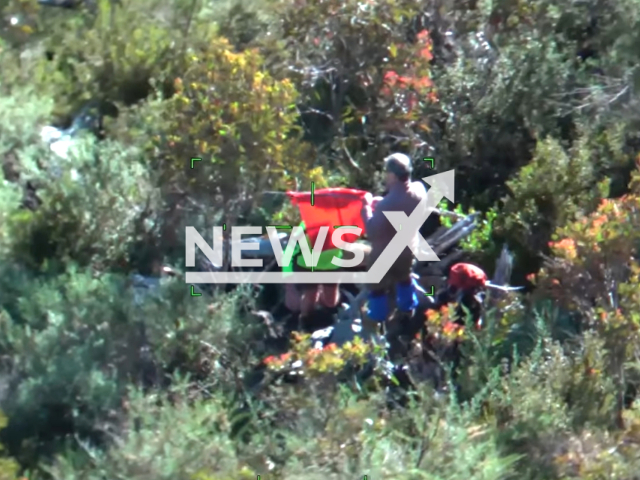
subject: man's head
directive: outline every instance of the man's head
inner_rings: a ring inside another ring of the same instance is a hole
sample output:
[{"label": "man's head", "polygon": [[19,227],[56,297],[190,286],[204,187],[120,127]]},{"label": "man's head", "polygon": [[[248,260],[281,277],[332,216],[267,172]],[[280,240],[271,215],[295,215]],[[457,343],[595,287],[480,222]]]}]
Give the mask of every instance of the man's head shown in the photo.
[{"label": "man's head", "polygon": [[411,160],[407,155],[399,153],[394,153],[385,158],[384,163],[384,167],[386,175],[385,181],[388,188],[395,184],[408,182],[411,176],[412,168]]}]

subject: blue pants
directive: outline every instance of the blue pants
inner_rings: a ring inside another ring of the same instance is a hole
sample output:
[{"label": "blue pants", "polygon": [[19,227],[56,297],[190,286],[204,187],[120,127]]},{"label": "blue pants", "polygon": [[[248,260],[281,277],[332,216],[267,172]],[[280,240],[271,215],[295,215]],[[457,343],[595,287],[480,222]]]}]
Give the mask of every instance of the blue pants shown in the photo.
[{"label": "blue pants", "polygon": [[[386,293],[376,292],[370,292],[368,300],[368,310],[367,315],[371,320],[379,322],[385,322],[389,315],[388,297]],[[396,305],[398,310],[404,312],[410,312],[418,306],[418,297],[414,286],[414,282],[407,284],[396,284]]]},{"label": "blue pants", "polygon": [[396,302],[398,310],[405,312],[408,312],[413,310],[417,307],[419,302],[415,286],[415,281],[413,278],[409,284],[396,284]]}]

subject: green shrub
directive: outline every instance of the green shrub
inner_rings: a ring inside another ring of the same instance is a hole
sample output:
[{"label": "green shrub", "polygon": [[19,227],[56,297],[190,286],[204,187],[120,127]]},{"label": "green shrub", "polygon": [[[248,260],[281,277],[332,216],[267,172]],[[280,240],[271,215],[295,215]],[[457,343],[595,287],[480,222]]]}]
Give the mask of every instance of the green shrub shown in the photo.
[{"label": "green shrub", "polygon": [[583,137],[570,151],[566,151],[557,140],[548,139],[538,144],[533,160],[519,171],[518,176],[506,183],[510,191],[495,223],[495,231],[499,238],[507,239],[508,243],[515,251],[521,268],[535,269],[540,263],[540,253],[547,251],[547,245],[555,228],[575,218],[578,214],[591,212],[595,208],[600,200],[608,195],[608,181],[602,179],[598,169],[598,164],[592,156],[589,139]]},{"label": "green shrub", "polygon": [[[130,400],[131,421],[125,427],[119,444],[105,453],[92,449],[90,464],[78,456],[61,458],[49,470],[56,479],[117,477],[140,478],[197,478],[203,480],[233,478],[278,477],[283,479],[358,476],[366,475],[372,478],[392,475],[396,478],[415,478],[424,469],[439,477],[452,479],[509,478],[515,458],[501,457],[489,435],[480,435],[463,425],[471,418],[471,412],[432,406],[414,405],[401,417],[376,418],[381,399],[357,400],[344,392],[340,395],[314,389],[305,406],[298,410],[291,410],[287,424],[281,423],[276,431],[264,429],[259,441],[248,447],[234,447],[227,438],[229,418],[219,405],[225,401],[216,394],[207,402],[188,402],[186,392],[172,391],[175,405],[168,403],[163,396],[145,397],[134,395]],[[406,427],[414,422],[415,438],[400,434],[400,427]],[[295,396],[302,400],[302,392],[281,391],[281,402]],[[461,462],[456,452],[464,445],[467,453]],[[259,409],[263,416],[274,410]],[[310,435],[314,436],[314,444],[307,441]],[[330,399],[332,403],[323,405],[321,401]]]},{"label": "green shrub", "polygon": [[[9,392],[3,403],[12,422],[4,434],[12,451],[18,451],[21,461],[32,466],[38,455],[60,448],[63,444],[42,442],[48,438],[62,438],[70,434],[96,441],[103,438],[103,426],[114,422],[129,385],[163,386],[168,382],[165,375],[177,372],[197,378],[218,378],[210,386],[225,392],[236,380],[228,365],[243,364],[251,357],[251,344],[246,342],[255,334],[241,319],[239,308],[247,302],[237,295],[218,299],[211,306],[201,297],[189,297],[183,284],[171,282],[143,303],[135,303],[127,279],[120,276],[73,270],[48,280],[16,276],[14,271],[5,268],[2,277],[3,302],[1,343],[7,366],[12,372]],[[8,296],[11,291],[20,292],[18,299]],[[224,360],[232,354],[231,364]]]},{"label": "green shrub", "polygon": [[[63,14],[56,8],[41,8],[39,12],[44,36],[41,46],[31,41],[28,47],[32,52],[28,61],[6,58],[7,77],[17,83],[28,78],[30,84],[37,85],[41,93],[50,93],[56,100],[58,112],[67,115],[78,108],[83,101],[94,98],[106,98],[113,101],[131,104],[144,99],[152,93],[154,85],[170,93],[172,78],[184,67],[184,56],[189,40],[195,44],[212,30],[210,24],[195,17],[198,3],[177,0],[169,3],[152,0],[142,2],[112,2],[108,0],[99,0],[96,14],[89,11]],[[46,58],[45,51],[50,52],[54,58]],[[195,11],[184,12],[188,5]]]},{"label": "green shrub", "polygon": [[[490,265],[494,262],[498,254],[500,247],[495,244],[494,239],[493,225],[499,215],[496,209],[491,209],[477,219],[477,227],[469,236],[461,240],[459,245],[465,251],[472,255],[478,263]],[[460,215],[468,215],[476,213],[475,209],[472,206],[466,213],[461,204],[452,209],[451,208],[448,201],[443,200],[438,207],[442,210],[447,211],[452,211]],[[442,226],[451,227],[454,223],[451,218],[442,216],[440,219]]]},{"label": "green shrub", "polygon": [[79,141],[67,160],[51,158],[53,172],[43,181],[37,193],[43,204],[34,211],[20,209],[10,217],[6,225],[11,234],[12,252],[16,259],[40,267],[47,261],[73,261],[83,265],[93,265],[100,270],[110,267],[126,265],[133,243],[146,233],[144,225],[140,225],[141,221],[152,214],[150,209],[154,204],[154,193],[137,151],[106,143],[98,146],[92,141]]},{"label": "green shrub", "polygon": [[[227,40],[218,38],[211,40],[206,48],[192,52],[187,68],[176,82],[177,93],[169,102],[165,110],[166,129],[157,136],[159,159],[151,165],[161,173],[162,188],[189,192],[190,197],[197,203],[205,202],[210,220],[223,213],[225,222],[232,225],[262,203],[262,191],[296,187],[314,180],[322,183],[321,170],[311,170],[313,152],[299,140],[296,109],[297,91],[289,79],[277,80],[264,70],[264,61],[257,49],[234,53]],[[203,158],[192,169],[190,163],[192,157]]]},{"label": "green shrub", "polygon": [[242,50],[260,39],[264,34],[267,29],[269,20],[272,12],[269,11],[268,2],[264,2],[257,0],[232,0],[228,2],[216,2],[216,4],[210,6],[211,10],[211,16],[216,18],[219,28],[218,33],[229,40],[231,44],[239,50]]},{"label": "green shrub", "polygon": [[[16,480],[20,469],[20,466],[11,457],[7,458],[4,454],[0,459],[0,480]],[[6,417],[0,411],[0,430],[6,428],[8,421]],[[0,446],[0,452],[3,452],[4,448],[3,446]]]}]

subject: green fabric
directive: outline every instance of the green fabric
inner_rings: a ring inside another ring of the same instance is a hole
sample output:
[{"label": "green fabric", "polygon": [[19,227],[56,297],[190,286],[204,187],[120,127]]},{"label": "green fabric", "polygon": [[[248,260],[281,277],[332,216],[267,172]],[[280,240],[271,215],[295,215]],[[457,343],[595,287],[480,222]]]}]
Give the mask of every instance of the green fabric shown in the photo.
[{"label": "green fabric", "polygon": [[[334,257],[342,258],[343,254],[343,251],[339,249],[331,249],[322,252],[319,257],[317,264],[314,268],[314,270],[335,270],[341,268],[331,262]],[[305,268],[311,268],[306,265],[303,255],[299,255],[298,258],[297,263],[300,267]]]},{"label": "green fabric", "polygon": [[[321,252],[317,265],[313,270],[335,270],[341,267],[331,263],[334,257],[341,258],[343,257],[343,251],[339,249],[332,249]],[[304,256],[300,254],[301,252],[299,244],[297,244],[293,254],[292,259],[297,259],[296,263],[299,266],[306,269],[311,269],[306,264],[304,260]],[[291,262],[287,265],[282,267],[283,273],[288,274],[293,273],[293,262]],[[307,243],[311,251],[312,251],[311,243],[309,237],[306,236]],[[304,222],[301,222],[300,227],[305,228]]]}]

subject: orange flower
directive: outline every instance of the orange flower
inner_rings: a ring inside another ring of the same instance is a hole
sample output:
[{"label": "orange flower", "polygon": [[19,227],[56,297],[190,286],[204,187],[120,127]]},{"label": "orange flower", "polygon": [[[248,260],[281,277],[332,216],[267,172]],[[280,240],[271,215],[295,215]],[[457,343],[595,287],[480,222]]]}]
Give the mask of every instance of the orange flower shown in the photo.
[{"label": "orange flower", "polygon": [[390,86],[394,86],[397,81],[399,77],[399,75],[394,71],[389,71],[385,73],[384,78],[384,82],[388,84]]},{"label": "orange flower", "polygon": [[462,332],[464,327],[461,326],[453,322],[449,321],[447,321],[443,326],[443,333],[446,335],[450,335],[457,334]]},{"label": "orange flower", "polygon": [[417,89],[425,89],[429,88],[433,86],[433,82],[428,76],[424,76],[422,77],[413,81],[413,86]]},{"label": "orange flower", "polygon": [[383,78],[384,83],[385,83],[389,86],[393,87],[397,84],[403,88],[405,88],[412,83],[412,79],[409,77],[399,75],[396,71],[391,70],[386,72]]},{"label": "orange flower", "polygon": [[417,38],[418,42],[426,46],[419,51],[419,56],[428,61],[433,60],[432,48],[432,44],[427,30],[423,30],[417,34]]},{"label": "orange flower", "polygon": [[561,255],[570,260],[577,258],[576,244],[574,240],[569,238],[566,238],[557,242],[550,242],[549,245],[552,249],[557,250]]},{"label": "orange flower", "polygon": [[333,351],[337,350],[338,347],[337,346],[335,343],[331,343],[327,345],[326,345],[323,350],[328,351]]},{"label": "orange flower", "polygon": [[425,313],[425,315],[427,319],[429,322],[433,322],[437,320],[439,318],[439,314],[437,311],[431,310],[427,310]]},{"label": "orange flower", "polygon": [[267,365],[268,365],[275,362],[276,361],[276,357],[274,356],[267,356],[263,361],[264,364]]},{"label": "orange flower", "polygon": [[413,83],[413,79],[411,77],[403,76],[399,76],[398,79],[399,83],[401,88],[406,88],[412,84]]},{"label": "orange flower", "polygon": [[527,275],[526,276],[526,280],[530,282],[531,282],[535,281],[536,275],[535,273],[531,273]]},{"label": "orange flower", "polygon": [[575,248],[575,242],[574,240],[569,238],[565,238],[565,239],[555,243],[555,248]]},{"label": "orange flower", "polygon": [[421,48],[419,55],[426,60],[429,61],[433,59],[432,51],[432,47],[430,45],[426,47],[422,49]]},{"label": "orange flower", "polygon": [[383,79],[384,85],[381,90],[381,94],[382,94],[388,97],[392,96],[393,93],[391,87],[395,86],[398,80],[399,76],[396,72],[392,70],[385,73]]},{"label": "orange flower", "polygon": [[289,353],[285,353],[281,355],[280,356],[280,361],[287,361],[291,356],[291,354]]},{"label": "orange flower", "polygon": [[447,321],[443,326],[443,331],[445,334],[449,334],[454,332],[456,329],[457,325],[450,321]]},{"label": "orange flower", "polygon": [[322,351],[318,349],[313,349],[308,352],[307,356],[304,360],[305,364],[308,366],[313,365],[314,361],[319,355]]},{"label": "orange flower", "polygon": [[[422,42],[428,42],[430,39],[428,31],[426,29],[422,29],[417,35],[417,39]],[[640,159],[640,154],[639,157]]]},{"label": "orange flower", "polygon": [[593,220],[592,224],[594,229],[600,227],[606,223],[608,219],[607,219],[606,215],[601,215],[599,216]]}]

